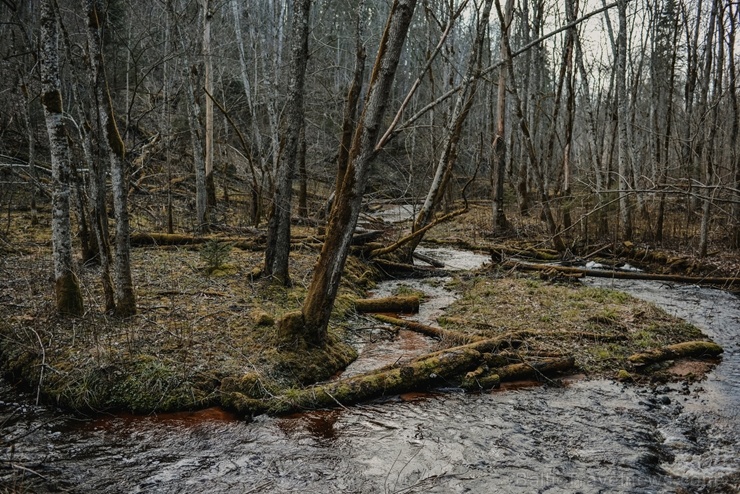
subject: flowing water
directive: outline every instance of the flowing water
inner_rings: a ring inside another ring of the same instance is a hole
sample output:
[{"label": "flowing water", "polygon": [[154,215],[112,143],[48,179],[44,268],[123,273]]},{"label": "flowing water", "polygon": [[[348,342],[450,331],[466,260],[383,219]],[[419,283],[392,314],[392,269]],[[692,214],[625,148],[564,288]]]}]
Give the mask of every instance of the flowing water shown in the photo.
[{"label": "flowing water", "polygon": [[[588,283],[605,284],[651,300],[698,325],[726,349],[724,358],[706,380],[692,385],[677,384],[650,389],[604,381],[575,380],[562,388],[517,387],[480,394],[465,394],[452,389],[435,394],[409,395],[341,410],[311,412],[283,418],[259,417],[252,422],[241,421],[220,409],[148,417],[112,416],[83,421],[48,408],[31,406],[6,383],[0,387],[0,420],[4,442],[0,443],[0,487],[19,480],[34,493],[64,488],[86,493],[251,493],[339,492],[344,493],[474,493],[507,492],[590,493],[737,492],[740,475],[740,361],[737,342],[740,331],[740,300],[721,291],[659,284],[596,280]],[[382,336],[364,342],[363,357],[367,363],[392,346]],[[405,358],[433,343],[425,339],[405,343],[392,359]]]}]

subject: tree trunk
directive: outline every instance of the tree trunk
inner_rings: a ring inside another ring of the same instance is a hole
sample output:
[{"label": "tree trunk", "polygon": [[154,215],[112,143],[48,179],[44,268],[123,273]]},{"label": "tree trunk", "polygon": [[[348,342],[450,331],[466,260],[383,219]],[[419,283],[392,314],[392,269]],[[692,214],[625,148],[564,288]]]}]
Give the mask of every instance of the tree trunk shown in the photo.
[{"label": "tree trunk", "polygon": [[416,4],[416,0],[394,0],[385,30],[380,42],[363,111],[355,131],[346,171],[341,188],[335,199],[328,222],[327,233],[301,312],[287,317],[282,323],[297,326],[301,336],[310,341],[322,343],[326,340],[328,322],[336,297],[342,272],[359,214],[371,161],[377,152],[376,145],[382,120],[386,110],[393,81]]},{"label": "tree trunk", "polygon": [[[205,138],[204,159],[206,192],[208,207],[213,207],[216,203],[216,192],[213,173],[214,167],[214,137],[213,102],[211,98],[205,97],[205,125],[204,132]],[[213,15],[211,0],[200,0],[201,5],[203,12],[203,41],[202,50],[204,69],[204,81],[205,89],[208,94],[213,94],[213,66],[211,52],[211,26]]]},{"label": "tree trunk", "polygon": [[113,194],[114,214],[116,219],[114,264],[115,272],[116,315],[129,316],[136,313],[136,303],[130,261],[129,215],[127,202],[128,194],[128,178],[125,166],[125,149],[115,121],[112,103],[105,74],[100,33],[101,26],[99,17],[100,7],[97,0],[83,0],[83,6],[88,17],[87,37],[89,46],[91,69],[95,83],[95,89],[98,101],[98,111],[101,128],[104,137],[100,144],[110,161],[111,185]]},{"label": "tree trunk", "polygon": [[533,139],[524,110],[523,103],[516,88],[516,80],[513,66],[511,46],[505,28],[505,21],[499,0],[496,0],[496,6],[502,30],[502,38],[506,51],[505,61],[511,83],[511,90],[522,136],[523,146],[532,165],[532,174],[542,203],[543,213],[548,229],[552,237],[553,246],[559,251],[565,251],[565,246],[559,233],[549,202],[548,194],[545,188],[545,178],[541,167],[537,166],[538,162]]},{"label": "tree trunk", "polygon": [[738,89],[737,68],[735,62],[735,47],[737,26],[740,22],[740,6],[735,5],[734,10],[731,1],[726,9],[729,20],[729,28],[727,41],[729,66],[729,79],[728,83],[731,106],[730,118],[732,119],[730,143],[731,148],[730,152],[731,160],[730,170],[733,175],[732,181],[734,189],[733,195],[732,214],[731,244],[735,249],[740,249],[740,144],[738,140],[740,136],[740,114],[738,100]]},{"label": "tree trunk", "polygon": [[264,275],[273,277],[278,283],[286,285],[290,283],[289,273],[290,223],[292,204],[292,176],[299,153],[301,130],[303,126],[304,112],[303,104],[306,68],[308,59],[308,38],[311,0],[294,0],[291,38],[290,42],[291,48],[287,102],[286,109],[287,129],[285,135],[285,147],[282,153],[277,171],[273,205],[273,212],[268,225]]},{"label": "tree trunk", "polygon": [[633,236],[631,207],[629,197],[630,184],[629,179],[630,154],[628,150],[628,120],[629,112],[626,79],[627,55],[627,19],[626,15],[627,5],[627,0],[618,0],[619,27],[616,46],[616,56],[618,116],[618,167],[619,179],[618,184],[619,206],[621,226],[621,239],[630,240]]},{"label": "tree trunk", "polygon": [[[89,215],[96,242],[96,260],[100,265],[100,276],[104,294],[104,307],[106,313],[114,313],[116,308],[115,293],[115,288],[111,274],[112,255],[109,235],[107,209],[105,200],[107,168],[104,162],[93,159],[93,145],[91,131],[92,127],[86,117],[88,109],[84,107],[83,100],[78,93],[77,86],[85,84],[75,75],[72,87],[72,93],[82,124],[77,127],[79,132],[84,161],[90,171],[88,190],[91,205]],[[60,26],[64,40],[65,52],[70,62],[75,60],[72,54],[72,41],[60,18]],[[87,82],[91,87],[95,87],[96,81],[92,70],[88,68],[80,70],[87,73]],[[92,107],[97,108],[97,94],[94,94],[95,100]]]},{"label": "tree trunk", "polygon": [[[509,226],[504,211],[504,182],[506,167],[506,104],[506,66],[501,66],[499,70],[496,111],[496,129],[492,144],[493,158],[493,166],[492,170],[493,180],[493,234],[499,234],[508,230]],[[504,15],[505,26],[502,26],[508,36],[512,21],[513,13],[513,0],[506,0]],[[500,43],[499,56],[502,60],[506,58],[506,48],[502,38]]]},{"label": "tree trunk", "polygon": [[[712,195],[709,188],[714,184],[714,155],[713,151],[718,122],[719,100],[713,106],[712,114],[713,118],[706,120],[709,125],[709,134],[704,138],[703,131],[699,133],[698,153],[703,174],[703,182],[707,188],[706,197],[703,201],[698,250],[699,257],[704,258],[707,254]],[[709,30],[706,38],[703,75],[700,97],[700,111],[710,113],[708,106],[708,95],[713,64],[715,22],[717,21],[720,32],[720,38],[717,45],[720,52],[718,56],[723,57],[724,49],[724,40],[723,17],[718,15],[719,5],[718,0],[713,0],[709,23]],[[716,78],[712,83],[718,99],[722,96],[722,60],[718,58],[717,63]]]},{"label": "tree trunk", "polygon": [[70,218],[70,183],[71,179],[69,149],[63,118],[63,110],[59,69],[58,31],[57,16],[51,0],[44,0],[41,6],[41,71],[42,93],[41,99],[44,106],[46,125],[50,143],[53,188],[52,203],[52,238],[56,304],[57,310],[60,314],[78,316],[83,313],[83,301],[78,281],[73,268]]},{"label": "tree trunk", "polygon": [[192,72],[194,68],[191,64],[185,37],[172,5],[172,0],[167,0],[166,7],[173,22],[182,50],[181,62],[183,66],[186,80],[185,84],[185,90],[187,105],[187,118],[193,156],[193,164],[195,176],[195,186],[196,190],[195,205],[196,218],[195,231],[199,234],[206,233],[209,229],[208,206],[206,180],[206,170],[203,140],[201,136],[201,126],[199,120],[201,111],[195,96],[195,85]]}]

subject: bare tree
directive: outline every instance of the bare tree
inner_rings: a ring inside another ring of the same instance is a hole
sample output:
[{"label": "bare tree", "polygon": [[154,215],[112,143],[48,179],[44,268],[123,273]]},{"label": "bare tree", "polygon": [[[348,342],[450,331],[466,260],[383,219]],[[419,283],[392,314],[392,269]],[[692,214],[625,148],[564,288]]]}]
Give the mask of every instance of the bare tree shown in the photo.
[{"label": "bare tree", "polygon": [[[507,111],[506,96],[506,80],[507,68],[503,65],[499,70],[497,93],[496,114],[496,127],[492,145],[493,159],[492,172],[493,194],[493,232],[497,234],[507,230],[509,226],[504,211],[504,184],[506,168],[506,115]],[[500,59],[506,59],[506,49],[503,39],[504,35],[508,36],[513,18],[513,0],[507,0],[504,9],[504,25],[500,28],[506,30],[506,34],[501,35],[499,54]]]},{"label": "bare tree", "polygon": [[371,161],[379,151],[376,147],[382,120],[389,102],[389,96],[417,0],[394,0],[383,35],[380,42],[361,116],[358,121],[348,158],[348,164],[341,187],[336,195],[328,221],[326,236],[301,312],[286,315],[281,323],[281,331],[284,337],[294,337],[299,335],[311,342],[322,343],[326,341],[329,319],[336,297],[343,268],[348,254],[353,232],[359,215]]},{"label": "bare tree", "polygon": [[287,286],[290,282],[289,273],[290,228],[292,205],[292,177],[299,157],[301,132],[304,118],[304,97],[305,75],[308,57],[308,41],[310,10],[311,0],[294,0],[290,46],[290,61],[286,113],[287,127],[285,135],[285,146],[278,166],[273,204],[273,210],[268,227],[264,274],[271,276],[278,282]]},{"label": "bare tree", "polygon": [[628,146],[628,124],[629,112],[627,86],[627,0],[618,0],[618,8],[619,27],[616,44],[616,76],[618,111],[618,146],[619,206],[621,226],[621,237],[625,240],[632,239],[633,233],[632,216],[629,195],[630,183],[629,179],[630,169]]},{"label": "bare tree", "polygon": [[56,302],[57,311],[63,314],[77,316],[83,313],[83,301],[77,276],[74,271],[70,222],[70,212],[71,176],[69,150],[66,130],[64,124],[61,85],[59,74],[59,40],[57,14],[53,6],[53,0],[44,0],[41,5],[41,59],[42,101],[45,111],[46,126],[49,138],[52,167],[53,193],[52,200],[52,239]]},{"label": "bare tree", "polygon": [[104,137],[100,143],[110,162],[111,186],[113,197],[114,214],[116,219],[114,264],[115,270],[116,315],[129,316],[136,313],[136,302],[131,267],[130,228],[129,224],[128,195],[129,182],[126,168],[125,147],[117,127],[105,72],[100,31],[102,27],[100,20],[101,7],[98,0],[81,0],[88,18],[87,36],[91,70],[97,101],[100,127]]}]

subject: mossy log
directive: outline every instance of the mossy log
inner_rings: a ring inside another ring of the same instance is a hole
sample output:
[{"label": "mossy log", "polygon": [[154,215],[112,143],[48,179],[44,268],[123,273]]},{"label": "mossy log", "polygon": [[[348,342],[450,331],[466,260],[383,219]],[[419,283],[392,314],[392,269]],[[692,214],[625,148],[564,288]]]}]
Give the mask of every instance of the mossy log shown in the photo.
[{"label": "mossy log", "polygon": [[460,375],[477,366],[481,358],[481,353],[468,346],[463,346],[450,349],[430,355],[425,358],[403,365],[385,369],[375,372],[295,391],[287,395],[273,399],[268,407],[270,413],[279,414],[290,413],[304,409],[331,408],[338,406],[346,406],[373,399],[414,390],[427,389]]},{"label": "mossy log", "polygon": [[327,408],[350,405],[382,397],[412,391],[429,389],[438,385],[459,382],[465,373],[489,362],[503,362],[499,359],[495,359],[495,352],[502,348],[509,348],[517,332],[502,336],[442,350],[422,356],[402,365],[391,365],[369,373],[289,392],[271,399],[259,400],[249,397],[247,392],[232,389],[223,394],[223,405],[245,415],[252,415],[266,413],[280,415],[308,409]]},{"label": "mossy log", "polygon": [[627,359],[633,364],[637,366],[643,366],[668,360],[683,358],[697,358],[716,357],[723,353],[722,347],[713,342],[703,341],[689,341],[667,346],[647,352],[634,354]]},{"label": "mossy log", "polygon": [[466,344],[482,340],[482,337],[473,336],[454,331],[451,331],[427,325],[414,321],[410,321],[381,314],[376,314],[372,316],[382,322],[403,328],[435,338],[459,344]]},{"label": "mossy log", "polygon": [[366,313],[417,313],[419,310],[419,296],[396,296],[392,297],[365,299],[358,299],[354,300],[354,307],[357,312]]},{"label": "mossy log", "polygon": [[575,366],[575,358],[571,356],[566,357],[546,359],[535,362],[526,362],[513,364],[497,369],[501,381],[512,381],[534,377],[547,376],[572,370]]},{"label": "mossy log", "polygon": [[662,281],[716,286],[727,288],[740,285],[740,278],[734,277],[711,277],[689,276],[647,273],[641,272],[591,269],[549,265],[510,260],[502,264],[508,268],[536,271],[556,271],[568,274],[582,273],[587,276],[602,277],[618,279],[628,279]]},{"label": "mossy log", "polygon": [[533,378],[547,377],[572,370],[575,366],[575,360],[573,356],[568,357],[552,358],[535,362],[524,362],[507,365],[497,368],[489,368],[489,366],[482,366],[472,372],[467,373],[461,384],[464,389],[473,390],[483,390],[496,387],[502,382]]}]

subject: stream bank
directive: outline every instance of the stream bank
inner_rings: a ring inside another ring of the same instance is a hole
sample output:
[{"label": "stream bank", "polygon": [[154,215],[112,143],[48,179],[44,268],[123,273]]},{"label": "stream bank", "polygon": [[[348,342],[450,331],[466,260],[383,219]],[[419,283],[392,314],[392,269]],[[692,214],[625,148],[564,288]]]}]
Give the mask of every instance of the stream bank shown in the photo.
[{"label": "stream bank", "polygon": [[[601,280],[609,288],[648,298],[689,319],[726,348],[725,357],[703,381],[638,386],[601,379],[564,381],[562,386],[510,387],[505,390],[471,394],[450,388],[441,394],[407,394],[346,409],[307,412],[280,418],[259,417],[249,424],[217,408],[194,413],[147,416],[113,415],[84,421],[52,408],[31,406],[32,397],[20,397],[5,383],[0,388],[0,410],[5,436],[3,455],[2,485],[16,485],[35,492],[52,492],[61,489],[84,493],[162,492],[277,493],[320,491],[356,493],[397,492],[521,492],[592,493],[679,492],[704,493],[737,492],[740,467],[738,400],[740,389],[737,358],[740,327],[740,302],[731,295],[708,289]],[[420,351],[417,344],[410,344],[393,358]],[[419,317],[430,319],[423,304]],[[422,279],[427,286],[441,286]],[[376,353],[386,354],[381,344]]]}]

